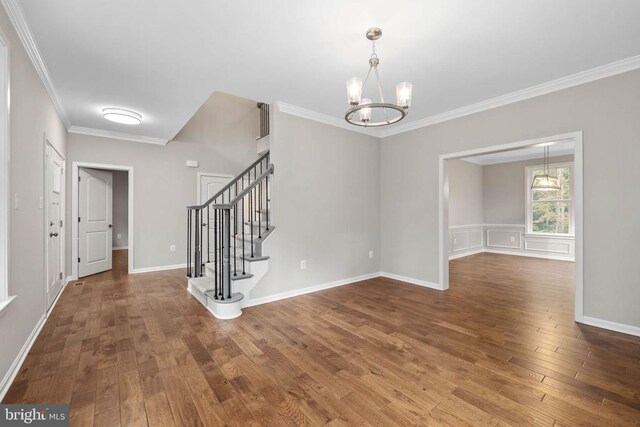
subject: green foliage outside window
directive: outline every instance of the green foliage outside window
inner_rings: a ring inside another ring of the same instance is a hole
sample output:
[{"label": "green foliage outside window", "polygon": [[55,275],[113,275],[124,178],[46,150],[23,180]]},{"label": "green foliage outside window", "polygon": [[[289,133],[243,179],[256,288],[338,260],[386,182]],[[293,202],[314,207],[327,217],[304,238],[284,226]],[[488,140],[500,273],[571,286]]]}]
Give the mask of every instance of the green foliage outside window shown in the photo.
[{"label": "green foliage outside window", "polygon": [[[549,168],[549,175],[558,177],[561,185],[561,190],[553,191],[548,191],[532,190],[532,232],[537,233],[570,234],[570,168],[568,167]],[[532,176],[545,174],[543,170],[532,170]]]}]

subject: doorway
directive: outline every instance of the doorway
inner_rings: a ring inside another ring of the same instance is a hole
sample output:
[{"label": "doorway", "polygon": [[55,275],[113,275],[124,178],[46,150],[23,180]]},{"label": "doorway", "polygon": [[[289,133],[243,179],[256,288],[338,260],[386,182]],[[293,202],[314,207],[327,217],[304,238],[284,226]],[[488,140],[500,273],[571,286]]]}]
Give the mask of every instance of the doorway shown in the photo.
[{"label": "doorway", "polygon": [[129,166],[76,162],[72,166],[72,252],[72,278],[75,279],[113,269],[113,250],[126,250],[127,270],[130,275],[134,268],[134,240],[133,207],[134,184],[133,167]]},{"label": "doorway", "polygon": [[[451,161],[485,155],[507,153],[517,150],[534,147],[538,148],[555,144],[569,143],[573,145],[574,159],[572,171],[572,197],[571,201],[573,214],[572,225],[575,237],[572,249],[575,260],[575,290],[574,313],[575,320],[579,322],[583,320],[583,202],[583,167],[582,144],[582,132],[565,134],[466,151],[441,155],[439,161],[439,231],[440,287],[443,291],[449,288],[449,255],[460,249],[460,244],[465,242],[462,230],[456,232],[458,239],[450,237],[449,217],[450,213],[450,194],[449,169]],[[516,246],[519,242],[520,231],[507,227],[499,232],[492,232],[491,237],[507,239],[502,242],[497,240],[491,244],[495,246]],[[540,248],[540,243],[532,240],[531,248]],[[558,241],[553,245],[560,245]],[[468,242],[471,248],[470,237]],[[483,236],[487,235],[485,230]],[[526,187],[521,190],[526,191]],[[474,242],[478,239],[474,237]]]},{"label": "doorway", "polygon": [[45,243],[45,269],[46,273],[45,298],[47,310],[51,307],[63,288],[65,279],[64,275],[65,267],[65,235],[64,231],[65,195],[65,159],[53,146],[45,135],[44,194]]}]

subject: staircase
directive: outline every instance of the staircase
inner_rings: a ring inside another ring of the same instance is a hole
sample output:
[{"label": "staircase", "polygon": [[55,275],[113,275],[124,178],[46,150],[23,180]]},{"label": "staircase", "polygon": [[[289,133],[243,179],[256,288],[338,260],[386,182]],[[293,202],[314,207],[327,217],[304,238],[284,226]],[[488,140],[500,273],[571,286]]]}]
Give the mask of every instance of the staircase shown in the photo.
[{"label": "staircase", "polygon": [[187,208],[187,266],[188,290],[196,298],[218,319],[231,319],[241,315],[241,310],[247,303],[251,291],[268,271],[269,257],[263,253],[263,244],[275,229],[270,221],[270,178],[275,168],[270,162],[269,151],[265,151],[260,158],[230,182],[204,204]]}]

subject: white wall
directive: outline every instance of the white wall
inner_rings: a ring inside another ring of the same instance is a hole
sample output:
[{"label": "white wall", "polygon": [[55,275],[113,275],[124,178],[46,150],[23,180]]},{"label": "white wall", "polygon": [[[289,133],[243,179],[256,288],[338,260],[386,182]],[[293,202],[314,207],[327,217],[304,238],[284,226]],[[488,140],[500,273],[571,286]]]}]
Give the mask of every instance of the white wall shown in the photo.
[{"label": "white wall", "polygon": [[128,172],[124,171],[112,171],[113,175],[113,214],[112,218],[113,224],[112,238],[113,242],[113,248],[118,248],[127,247],[128,243]]},{"label": "white wall", "polygon": [[477,224],[481,224],[484,222],[483,207],[483,166],[462,160],[452,160],[448,162],[449,182],[449,222],[450,226],[457,226]]},{"label": "white wall", "polygon": [[[264,253],[270,256],[268,273],[250,294],[253,299],[378,272],[380,251],[379,233],[380,229],[380,143],[379,139],[282,113],[274,108],[271,141],[271,157],[275,167],[272,184],[272,221],[276,229],[265,242]],[[300,271],[299,264],[302,259],[307,260],[307,268]],[[368,258],[370,249],[374,252],[374,258]]]},{"label": "white wall", "polygon": [[[237,174],[257,159],[256,145],[259,123],[258,110],[254,101],[216,92],[209,98],[175,138],[165,146],[130,142],[84,135],[70,134],[68,145],[68,162],[86,162],[127,166],[133,166],[134,192],[134,265],[135,269],[184,264],[186,260],[186,206],[197,203],[197,172],[205,172],[227,174]],[[69,172],[67,182],[67,221],[71,224],[71,177]],[[67,269],[71,272],[71,233],[67,233]],[[186,160],[199,160],[200,168],[187,168]],[[170,252],[170,245],[176,245],[176,252]]]},{"label": "white wall", "polygon": [[640,96],[640,71],[634,71],[608,78],[383,139],[381,150],[382,177],[381,222],[382,269],[387,272],[436,283],[439,277],[438,155],[583,130],[584,157],[584,315],[640,327],[639,289],[640,265],[636,260],[634,235],[640,233],[638,217],[640,195],[638,159],[640,155]]},{"label": "white wall", "polygon": [[9,257],[9,295],[17,296],[0,315],[0,388],[1,392],[11,368],[26,342],[45,314],[44,239],[44,211],[40,206],[40,198],[44,196],[44,138],[44,133],[57,150],[64,154],[66,150],[66,131],[53,106],[4,9],[0,7],[0,27],[10,42],[10,201],[18,194],[19,208],[15,209],[13,202],[9,213],[10,230]]}]

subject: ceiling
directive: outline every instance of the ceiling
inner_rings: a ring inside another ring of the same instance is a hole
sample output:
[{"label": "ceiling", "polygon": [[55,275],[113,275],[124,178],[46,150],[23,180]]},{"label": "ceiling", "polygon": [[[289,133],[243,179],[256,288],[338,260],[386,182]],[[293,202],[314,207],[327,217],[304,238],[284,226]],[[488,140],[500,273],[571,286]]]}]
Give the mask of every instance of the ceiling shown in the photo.
[{"label": "ceiling", "polygon": [[[384,34],[376,46],[380,59],[380,73],[386,98],[395,100],[395,84],[405,80],[413,83],[413,105],[404,123],[426,118],[640,54],[640,2],[636,0],[520,0],[342,1],[235,1],[193,0],[186,2],[147,0],[4,0],[18,6],[36,45],[54,89],[71,126],[171,140],[214,90],[266,102],[278,101],[342,120],[346,107],[346,78],[365,75],[371,46],[363,35],[369,26],[381,26]],[[137,127],[105,122],[100,113],[103,107],[120,107],[135,110],[143,115],[143,123]]]},{"label": "ceiling", "polygon": [[[491,153],[461,159],[479,165],[487,165],[513,162],[532,159],[542,159],[544,154],[543,146],[539,145],[520,149]],[[571,142],[544,144],[549,146],[549,155],[550,157],[574,154],[574,144],[572,140]]]}]

